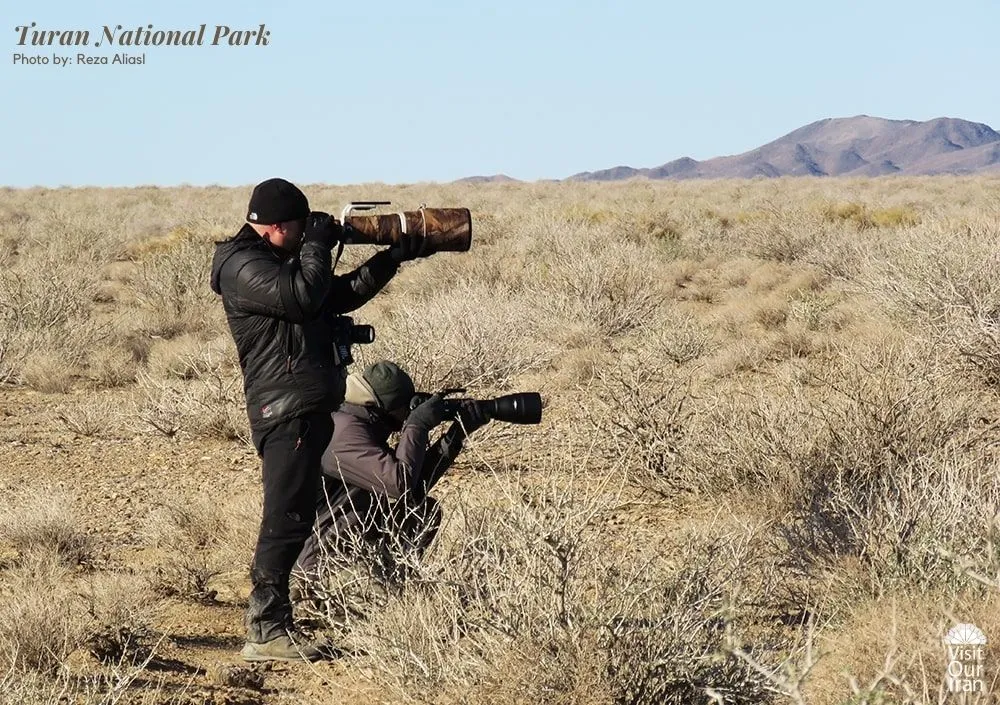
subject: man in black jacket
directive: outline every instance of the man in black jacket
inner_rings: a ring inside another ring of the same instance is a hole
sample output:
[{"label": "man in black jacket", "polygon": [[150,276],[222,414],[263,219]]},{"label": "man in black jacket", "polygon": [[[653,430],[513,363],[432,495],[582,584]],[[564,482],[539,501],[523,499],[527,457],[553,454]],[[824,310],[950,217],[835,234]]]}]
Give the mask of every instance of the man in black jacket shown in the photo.
[{"label": "man in black jacket", "polygon": [[338,316],[357,309],[382,289],[396,273],[401,262],[421,256],[422,242],[418,234],[376,254],[350,274],[334,276],[331,249],[341,240],[342,226],[328,214],[311,211],[305,194],[290,182],[275,178],[256,185],[251,196],[245,224],[235,236],[218,244],[212,263],[211,288],[220,296],[238,352],[253,443],[262,461],[263,514],[251,569],[252,590],[246,619],[247,639],[242,654],[245,660],[313,660],[322,656],[319,647],[306,641],[295,628],[288,594],[290,571],[311,529],[315,515],[315,499],[321,484],[321,458],[333,434],[332,413],[344,399],[346,372],[334,354]]}]

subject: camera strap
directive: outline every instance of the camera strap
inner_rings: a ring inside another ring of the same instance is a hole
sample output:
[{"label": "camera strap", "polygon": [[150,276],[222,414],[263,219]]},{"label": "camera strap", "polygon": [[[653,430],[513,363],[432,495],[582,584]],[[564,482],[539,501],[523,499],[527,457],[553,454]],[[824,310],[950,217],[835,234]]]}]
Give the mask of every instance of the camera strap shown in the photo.
[{"label": "camera strap", "polygon": [[422,234],[418,254],[423,255],[425,254],[428,246],[427,239],[427,231],[426,204],[421,203],[419,209],[421,215],[422,229]]},{"label": "camera strap", "polygon": [[345,244],[344,240],[340,240],[338,244],[338,249],[336,255],[333,260],[331,271],[335,271],[336,267],[343,252]]}]

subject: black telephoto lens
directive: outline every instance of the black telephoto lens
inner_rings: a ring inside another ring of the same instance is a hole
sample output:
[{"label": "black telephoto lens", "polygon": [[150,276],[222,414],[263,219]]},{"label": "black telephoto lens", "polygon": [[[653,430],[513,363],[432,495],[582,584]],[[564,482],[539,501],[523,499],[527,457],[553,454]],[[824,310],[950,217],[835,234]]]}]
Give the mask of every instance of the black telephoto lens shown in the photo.
[{"label": "black telephoto lens", "polygon": [[351,342],[354,344],[370,344],[374,342],[375,338],[375,330],[373,326],[369,325],[351,325]]},{"label": "black telephoto lens", "polygon": [[526,392],[506,395],[484,402],[485,409],[488,415],[494,419],[510,423],[521,424],[540,424],[542,416],[542,402],[540,394],[536,392]]}]

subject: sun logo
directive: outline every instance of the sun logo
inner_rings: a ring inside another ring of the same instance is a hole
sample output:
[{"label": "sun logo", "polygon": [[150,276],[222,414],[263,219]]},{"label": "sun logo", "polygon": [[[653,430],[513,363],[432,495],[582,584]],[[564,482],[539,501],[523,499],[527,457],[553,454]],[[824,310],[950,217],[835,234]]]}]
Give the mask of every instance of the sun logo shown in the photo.
[{"label": "sun logo", "polygon": [[949,645],[987,645],[987,638],[983,631],[973,624],[962,623],[951,628],[947,633],[945,640]]}]

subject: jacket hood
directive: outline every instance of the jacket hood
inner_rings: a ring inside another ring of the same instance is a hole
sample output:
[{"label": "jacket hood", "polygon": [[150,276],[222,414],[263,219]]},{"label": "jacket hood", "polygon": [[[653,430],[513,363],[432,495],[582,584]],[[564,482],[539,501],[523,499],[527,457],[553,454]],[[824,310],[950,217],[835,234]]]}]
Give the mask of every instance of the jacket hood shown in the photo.
[{"label": "jacket hood", "polygon": [[211,270],[210,285],[213,292],[217,294],[221,294],[220,278],[222,269],[225,263],[233,254],[256,244],[257,234],[246,224],[236,235],[227,240],[216,243],[216,248],[213,258]]},{"label": "jacket hood", "polygon": [[368,406],[373,405],[379,407],[381,406],[372,388],[362,375],[356,372],[353,372],[347,376],[346,385],[345,402],[359,406]]}]

